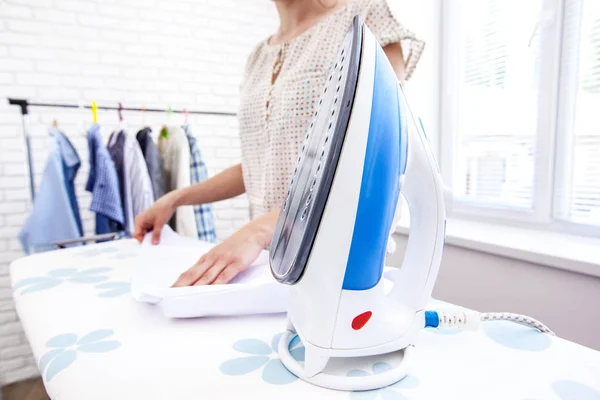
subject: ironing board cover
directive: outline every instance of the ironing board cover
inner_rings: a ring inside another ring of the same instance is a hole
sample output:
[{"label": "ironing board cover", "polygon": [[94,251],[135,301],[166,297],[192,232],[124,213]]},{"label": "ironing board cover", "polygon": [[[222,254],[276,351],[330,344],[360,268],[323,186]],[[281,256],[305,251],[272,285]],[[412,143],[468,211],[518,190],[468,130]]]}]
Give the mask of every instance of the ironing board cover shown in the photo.
[{"label": "ironing board cover", "polygon": [[[527,399],[600,400],[600,353],[559,338],[553,338],[507,322],[487,322],[481,332],[441,332],[426,329],[421,333],[410,375],[398,384],[380,390],[365,392],[338,392],[315,387],[296,378],[283,367],[273,347],[285,324],[285,316],[281,314],[215,318],[168,319],[154,306],[134,301],[129,293],[133,262],[142,249],[133,239],[38,254],[15,261],[10,268],[17,309],[49,394],[54,399],[68,400],[143,399],[283,399],[316,399],[325,398],[348,399]],[[376,363],[349,374],[376,374],[390,367],[384,363]],[[293,352],[296,357],[303,358],[303,348],[296,342]],[[440,306],[439,302],[432,300],[431,307]]]}]

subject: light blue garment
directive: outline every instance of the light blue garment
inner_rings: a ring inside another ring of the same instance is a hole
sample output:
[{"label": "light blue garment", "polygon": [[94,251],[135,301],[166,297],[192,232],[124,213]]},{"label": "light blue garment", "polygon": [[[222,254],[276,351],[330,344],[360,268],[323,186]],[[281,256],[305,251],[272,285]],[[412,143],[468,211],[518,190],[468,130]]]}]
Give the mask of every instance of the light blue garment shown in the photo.
[{"label": "light blue garment", "polygon": [[81,225],[77,203],[74,193],[73,181],[80,164],[79,157],[67,138],[54,129],[50,131],[53,136],[48,159],[44,170],[41,184],[36,194],[32,212],[25,223],[19,235],[21,243],[26,254],[53,249],[52,243],[58,241],[82,237]]},{"label": "light blue garment", "polygon": [[60,148],[60,152],[63,164],[63,172],[66,190],[69,197],[69,201],[81,236],[83,235],[83,229],[79,209],[78,203],[75,191],[74,181],[81,165],[81,162],[76,150],[72,144],[66,136],[55,128],[51,127],[49,131],[52,136],[57,140]]}]

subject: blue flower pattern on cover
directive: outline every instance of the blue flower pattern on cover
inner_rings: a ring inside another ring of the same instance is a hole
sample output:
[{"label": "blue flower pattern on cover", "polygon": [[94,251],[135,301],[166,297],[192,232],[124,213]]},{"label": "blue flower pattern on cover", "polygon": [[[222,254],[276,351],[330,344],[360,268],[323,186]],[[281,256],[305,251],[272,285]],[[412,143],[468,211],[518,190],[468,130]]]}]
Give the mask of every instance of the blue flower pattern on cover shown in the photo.
[{"label": "blue flower pattern on cover", "polygon": [[91,269],[78,270],[75,268],[69,268],[55,269],[48,272],[47,276],[28,278],[19,281],[12,287],[15,292],[20,291],[20,295],[38,292],[53,288],[67,282],[81,284],[97,284],[94,286],[97,290],[97,296],[101,298],[106,298],[117,297],[131,292],[131,283],[122,281],[108,281],[109,277],[105,275],[113,269],[106,267],[91,268]]},{"label": "blue flower pattern on cover", "polygon": [[[297,380],[297,377],[287,370],[280,360],[277,355],[277,348],[279,340],[282,334],[280,333],[272,338],[270,345],[261,340],[253,338],[243,339],[238,341],[233,344],[233,348],[240,353],[247,354],[246,356],[229,360],[221,364],[220,369],[222,373],[233,376],[240,375],[245,375],[262,368],[262,377],[263,381],[270,384],[279,385],[289,384]],[[297,336],[290,344],[290,352],[293,358],[299,361],[304,361],[304,348]]]},{"label": "blue flower pattern on cover", "polygon": [[139,249],[120,249],[117,247],[91,247],[91,248],[74,253],[74,256],[81,257],[87,257],[92,258],[102,256],[106,256],[113,259],[122,259],[136,257],[138,254]]},{"label": "blue flower pattern on cover", "polygon": [[552,336],[542,333],[535,329],[523,326],[512,322],[504,321],[488,321],[482,324],[482,330],[489,338],[498,344],[511,349],[535,352],[543,351],[551,347],[552,341]]},{"label": "blue flower pattern on cover", "polygon": [[113,282],[108,282],[100,283],[94,287],[99,290],[96,296],[103,298],[108,298],[121,296],[130,293],[131,289],[131,282],[119,282],[115,281]]},{"label": "blue flower pattern on cover", "polygon": [[552,388],[556,395],[562,400],[600,400],[600,392],[585,384],[570,380],[559,380],[552,383]]},{"label": "blue flower pattern on cover", "polygon": [[89,247],[91,248],[74,253],[74,256],[95,257],[103,255],[110,254],[114,255],[114,253],[118,253],[120,251],[119,248],[115,247],[99,247],[91,246]]},{"label": "blue flower pattern on cover", "polygon": [[110,278],[105,274],[111,270],[111,268],[105,267],[94,268],[79,270],[76,268],[66,268],[56,269],[49,271],[46,276],[42,276],[23,279],[14,284],[13,289],[16,292],[20,290],[20,295],[24,295],[49,289],[60,285],[64,283],[91,284],[95,284],[106,281]]},{"label": "blue flower pattern on cover", "polygon": [[38,365],[39,370],[46,382],[49,382],[62,371],[72,365],[77,359],[79,353],[103,353],[115,350],[121,346],[121,342],[114,340],[105,340],[114,334],[114,331],[109,329],[102,329],[93,331],[80,338],[74,333],[66,333],[55,336],[48,340],[46,344],[50,349],[40,358]]},{"label": "blue flower pattern on cover", "polygon": [[[220,369],[223,374],[234,376],[245,375],[262,368],[262,380],[268,384],[283,385],[296,381],[297,377],[288,371],[277,356],[277,347],[282,334],[280,333],[272,338],[270,345],[261,340],[253,338],[241,339],[233,344],[233,348],[237,351],[249,355],[243,357],[231,359],[221,364]],[[397,389],[403,388],[408,389],[417,387],[419,383],[418,379],[410,376],[397,383],[382,389],[368,391],[350,392],[351,399],[371,399],[400,400],[407,399]],[[290,343],[290,354],[298,361],[305,361],[305,349],[297,335]],[[380,362],[372,365],[372,373],[376,374],[384,372],[392,368],[389,364]],[[365,376],[371,374],[362,370],[352,370],[348,372],[348,376]]]}]

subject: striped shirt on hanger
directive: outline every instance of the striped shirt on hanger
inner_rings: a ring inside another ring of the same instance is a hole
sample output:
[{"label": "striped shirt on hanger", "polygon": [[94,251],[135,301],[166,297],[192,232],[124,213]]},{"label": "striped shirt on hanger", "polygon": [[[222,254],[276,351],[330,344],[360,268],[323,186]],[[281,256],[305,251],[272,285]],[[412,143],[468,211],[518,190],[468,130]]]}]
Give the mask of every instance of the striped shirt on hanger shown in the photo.
[{"label": "striped shirt on hanger", "polygon": [[[134,228],[134,218],[153,204],[154,200],[153,190],[145,160],[139,145],[135,137],[125,131],[121,131],[116,139],[111,137],[111,148],[122,140],[122,158],[123,162],[122,175],[123,199],[125,219],[125,228],[128,233],[132,235]],[[114,152],[119,156],[120,147]]]}]

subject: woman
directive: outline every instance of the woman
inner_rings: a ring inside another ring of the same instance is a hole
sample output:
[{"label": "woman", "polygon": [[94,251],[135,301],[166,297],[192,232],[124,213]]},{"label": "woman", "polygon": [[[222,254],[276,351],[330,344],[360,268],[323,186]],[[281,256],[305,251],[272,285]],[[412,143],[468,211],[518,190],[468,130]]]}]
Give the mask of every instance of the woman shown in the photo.
[{"label": "woman", "polygon": [[[249,198],[252,220],[226,240],[201,257],[195,265],[181,275],[174,286],[184,286],[227,283],[240,272],[246,269],[270,243],[289,180],[297,159],[300,146],[326,76],[354,16],[360,14],[383,48],[400,81],[409,78],[421,54],[424,44],[394,18],[385,0],[279,0],[275,2],[280,19],[280,25],[277,33],[259,44],[249,56],[242,88],[239,114],[242,162],[203,182],[167,194],[136,218],[134,236],[141,241],[146,233],[152,231],[152,243],[158,244],[161,229],[179,206],[207,203],[228,199],[246,192]],[[403,57],[403,45],[408,54]]]}]

